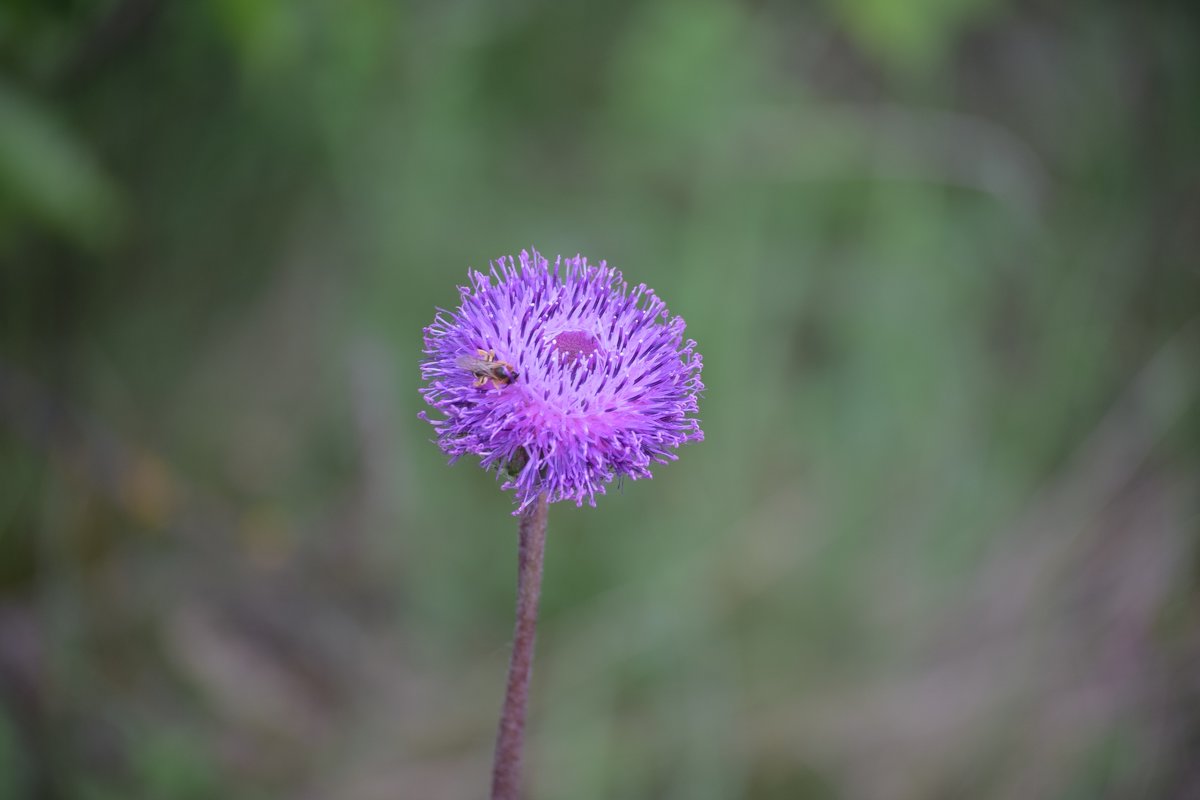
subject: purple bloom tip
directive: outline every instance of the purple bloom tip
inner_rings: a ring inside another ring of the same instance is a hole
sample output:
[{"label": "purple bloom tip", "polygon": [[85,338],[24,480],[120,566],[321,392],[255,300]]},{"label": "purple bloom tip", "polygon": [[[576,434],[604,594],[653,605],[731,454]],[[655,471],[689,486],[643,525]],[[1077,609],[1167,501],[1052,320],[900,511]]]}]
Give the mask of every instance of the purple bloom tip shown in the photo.
[{"label": "purple bloom tip", "polygon": [[519,512],[544,492],[551,502],[568,499],[593,504],[615,477],[650,478],[649,463],[676,460],[673,450],[688,442],[704,439],[697,417],[702,360],[692,339],[683,340],[684,319],[670,315],[664,303],[642,283],[631,291],[619,272],[603,263],[590,266],[583,257],[557,258],[553,267],[539,253],[522,252],[517,263],[511,256],[495,261],[489,273],[471,271],[469,287],[459,287],[461,306],[454,312],[439,309],[432,324],[424,329],[423,397],[442,417],[421,416],[433,425],[441,448],[454,459],[465,454],[479,455],[482,465],[505,476],[504,489],[515,489]]}]

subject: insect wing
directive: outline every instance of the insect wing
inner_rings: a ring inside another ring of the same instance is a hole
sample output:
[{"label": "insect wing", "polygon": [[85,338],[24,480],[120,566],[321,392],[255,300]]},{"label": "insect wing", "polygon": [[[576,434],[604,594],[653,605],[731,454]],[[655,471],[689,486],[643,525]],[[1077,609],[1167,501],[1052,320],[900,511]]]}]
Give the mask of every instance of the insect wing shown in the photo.
[{"label": "insect wing", "polygon": [[457,366],[461,368],[476,374],[489,374],[492,369],[492,365],[488,362],[482,359],[470,356],[459,356],[456,361]]}]

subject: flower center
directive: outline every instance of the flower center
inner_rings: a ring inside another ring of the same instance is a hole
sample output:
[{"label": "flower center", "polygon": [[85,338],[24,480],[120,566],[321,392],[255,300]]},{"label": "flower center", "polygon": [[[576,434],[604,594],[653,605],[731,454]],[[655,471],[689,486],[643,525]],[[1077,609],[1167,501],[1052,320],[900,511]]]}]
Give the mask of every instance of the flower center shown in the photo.
[{"label": "flower center", "polygon": [[564,361],[568,363],[573,363],[590,356],[598,349],[599,343],[592,335],[584,331],[563,331],[554,338],[554,347]]}]

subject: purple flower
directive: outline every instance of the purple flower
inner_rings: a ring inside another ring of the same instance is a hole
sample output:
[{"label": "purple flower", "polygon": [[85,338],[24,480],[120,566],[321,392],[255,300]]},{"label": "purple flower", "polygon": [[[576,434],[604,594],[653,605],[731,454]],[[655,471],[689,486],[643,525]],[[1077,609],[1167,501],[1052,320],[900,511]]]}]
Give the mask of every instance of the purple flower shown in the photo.
[{"label": "purple flower", "polygon": [[567,499],[593,504],[612,479],[650,477],[649,463],[676,460],[675,449],[689,441],[703,439],[697,414],[702,360],[692,340],[683,340],[684,319],[672,316],[654,292],[642,284],[630,291],[620,272],[601,264],[589,265],[584,257],[557,258],[553,267],[536,251],[498,260],[488,273],[470,272],[471,287],[459,287],[461,304],[455,313],[439,308],[433,324],[424,330],[426,360],[422,364],[425,401],[444,416],[438,419],[420,414],[436,428],[439,446],[454,460],[465,454],[477,454],[483,467],[505,476],[504,489],[515,489],[520,512],[544,492],[551,502]]}]

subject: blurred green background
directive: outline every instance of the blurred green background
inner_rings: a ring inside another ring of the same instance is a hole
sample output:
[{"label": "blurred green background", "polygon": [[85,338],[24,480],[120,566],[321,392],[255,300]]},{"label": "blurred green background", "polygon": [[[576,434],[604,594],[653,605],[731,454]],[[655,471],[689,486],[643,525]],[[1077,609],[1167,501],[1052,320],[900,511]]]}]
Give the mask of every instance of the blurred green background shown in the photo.
[{"label": "blurred green background", "polygon": [[684,316],[705,357],[704,442],[590,508],[553,506],[528,758],[531,799],[1200,798],[1200,562],[1197,551],[1200,438],[1200,14],[1194,4],[967,0],[514,2],[347,0],[3,0],[0,24],[0,798],[463,798],[484,796],[510,637],[516,542],[511,497],[467,461],[449,469],[417,414],[421,331],[474,267],[525,247],[608,260]]}]

